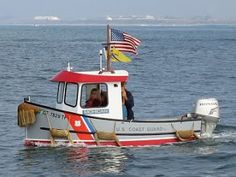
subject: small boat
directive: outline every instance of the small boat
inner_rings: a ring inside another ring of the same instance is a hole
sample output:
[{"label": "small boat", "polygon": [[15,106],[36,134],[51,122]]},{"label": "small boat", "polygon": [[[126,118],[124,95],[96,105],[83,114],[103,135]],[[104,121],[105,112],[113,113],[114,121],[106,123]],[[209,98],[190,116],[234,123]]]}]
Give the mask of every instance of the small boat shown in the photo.
[{"label": "small boat", "polygon": [[[207,138],[212,137],[212,134],[219,120],[219,104],[216,98],[210,98],[200,99],[196,101],[193,111],[180,116],[165,118],[161,118],[155,117],[149,120],[145,117],[136,118],[128,121],[123,115],[122,96],[122,83],[127,82],[129,75],[127,71],[123,70],[112,70],[108,51],[107,65],[106,69],[101,68],[96,71],[86,71],[76,72],[72,70],[69,63],[66,69],[61,71],[52,77],[51,81],[58,84],[56,104],[55,108],[39,104],[31,101],[29,97],[24,99],[24,102],[18,106],[18,125],[25,128],[25,145],[30,146],[45,145],[70,144],[82,146],[118,146],[122,147],[129,146],[158,146],[158,145],[193,141],[202,138]],[[96,105],[88,106],[87,103],[94,89],[103,101]],[[109,39],[108,41],[108,49],[109,51]]]}]

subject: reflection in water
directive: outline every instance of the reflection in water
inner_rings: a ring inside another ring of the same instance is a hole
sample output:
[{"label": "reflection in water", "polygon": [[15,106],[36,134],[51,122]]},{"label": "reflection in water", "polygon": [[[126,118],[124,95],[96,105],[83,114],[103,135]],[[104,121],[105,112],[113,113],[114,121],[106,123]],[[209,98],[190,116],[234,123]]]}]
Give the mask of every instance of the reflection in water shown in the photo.
[{"label": "reflection in water", "polygon": [[97,172],[106,173],[118,173],[122,171],[124,167],[123,165],[124,165],[125,160],[127,160],[127,156],[125,153],[125,149],[117,148],[98,148],[96,149],[92,149],[93,152],[90,155],[89,159],[95,163],[93,163],[93,167]]},{"label": "reflection in water", "polygon": [[18,170],[21,169],[25,169],[24,172],[26,176],[34,175],[38,173],[42,175],[54,174],[54,176],[65,175],[73,175],[86,176],[94,174],[107,174],[105,173],[114,174],[119,174],[123,172],[125,163],[128,158],[127,149],[111,147],[107,148],[98,148],[76,147],[58,147],[54,148],[48,147],[38,147],[36,148],[29,148],[19,151],[17,155],[18,160],[17,165]]}]

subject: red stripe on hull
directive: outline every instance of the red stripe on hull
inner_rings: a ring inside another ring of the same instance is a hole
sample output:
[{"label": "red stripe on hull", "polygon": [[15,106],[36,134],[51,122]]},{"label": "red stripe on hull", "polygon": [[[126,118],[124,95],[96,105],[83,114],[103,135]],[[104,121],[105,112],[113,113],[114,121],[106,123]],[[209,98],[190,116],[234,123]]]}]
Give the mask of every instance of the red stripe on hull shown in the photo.
[{"label": "red stripe on hull", "polygon": [[[156,146],[164,144],[169,144],[178,142],[180,141],[176,138],[171,138],[173,139],[168,139],[150,140],[144,140],[126,141],[122,141],[120,142],[122,146]],[[25,140],[24,146],[37,146],[37,144],[44,144],[46,145],[52,143],[48,140]],[[100,141],[100,146],[117,146],[117,144],[113,141]],[[89,146],[95,146],[97,145],[96,142],[82,142],[80,143]],[[69,141],[63,141],[63,143],[69,143]],[[79,143],[74,143],[77,144],[81,144]]]}]

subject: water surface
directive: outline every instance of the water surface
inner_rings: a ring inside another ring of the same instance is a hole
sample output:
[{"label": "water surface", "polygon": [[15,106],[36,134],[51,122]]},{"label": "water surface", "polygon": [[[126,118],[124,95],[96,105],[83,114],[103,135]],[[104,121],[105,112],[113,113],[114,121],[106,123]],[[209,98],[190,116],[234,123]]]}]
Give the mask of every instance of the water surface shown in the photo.
[{"label": "water surface", "polygon": [[118,28],[140,38],[142,44],[139,49],[139,56],[134,56],[133,62],[129,64],[116,63],[112,64],[115,69],[126,69],[130,74],[128,89],[133,93],[135,100],[135,113],[136,119],[153,119],[167,116],[180,115],[192,110],[192,105],[198,98],[215,97],[219,100],[222,119],[214,134],[213,139],[200,140],[193,143],[187,143],[157,147],[133,148],[97,148],[75,147],[34,147],[28,148],[23,146],[24,130],[17,127],[16,114],[17,107],[26,95],[31,95],[32,99],[50,106],[55,106],[57,85],[48,81],[55,73],[66,67],[68,60],[72,64],[75,70],[89,70],[98,69],[99,65],[98,52],[105,39],[106,26],[86,26],[0,26],[0,86],[0,101],[1,105],[0,114],[0,176],[135,176],[214,176],[235,176],[236,158],[236,113],[235,109],[236,105],[236,26],[210,26],[176,27],[132,27],[122,26]]}]

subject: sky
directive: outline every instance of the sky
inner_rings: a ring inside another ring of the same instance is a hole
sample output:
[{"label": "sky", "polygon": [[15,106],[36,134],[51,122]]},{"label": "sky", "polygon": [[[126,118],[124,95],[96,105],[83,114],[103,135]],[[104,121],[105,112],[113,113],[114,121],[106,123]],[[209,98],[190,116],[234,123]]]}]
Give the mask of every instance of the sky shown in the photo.
[{"label": "sky", "polygon": [[57,16],[63,20],[89,19],[94,18],[100,18],[108,16],[128,16],[135,15],[139,16],[150,15],[156,17],[165,16],[180,17],[189,18],[199,16],[209,16],[222,19],[232,18],[236,18],[236,0],[115,0],[117,1],[111,0],[0,0],[0,20],[14,20],[18,21],[27,19],[32,19],[36,16]]}]

